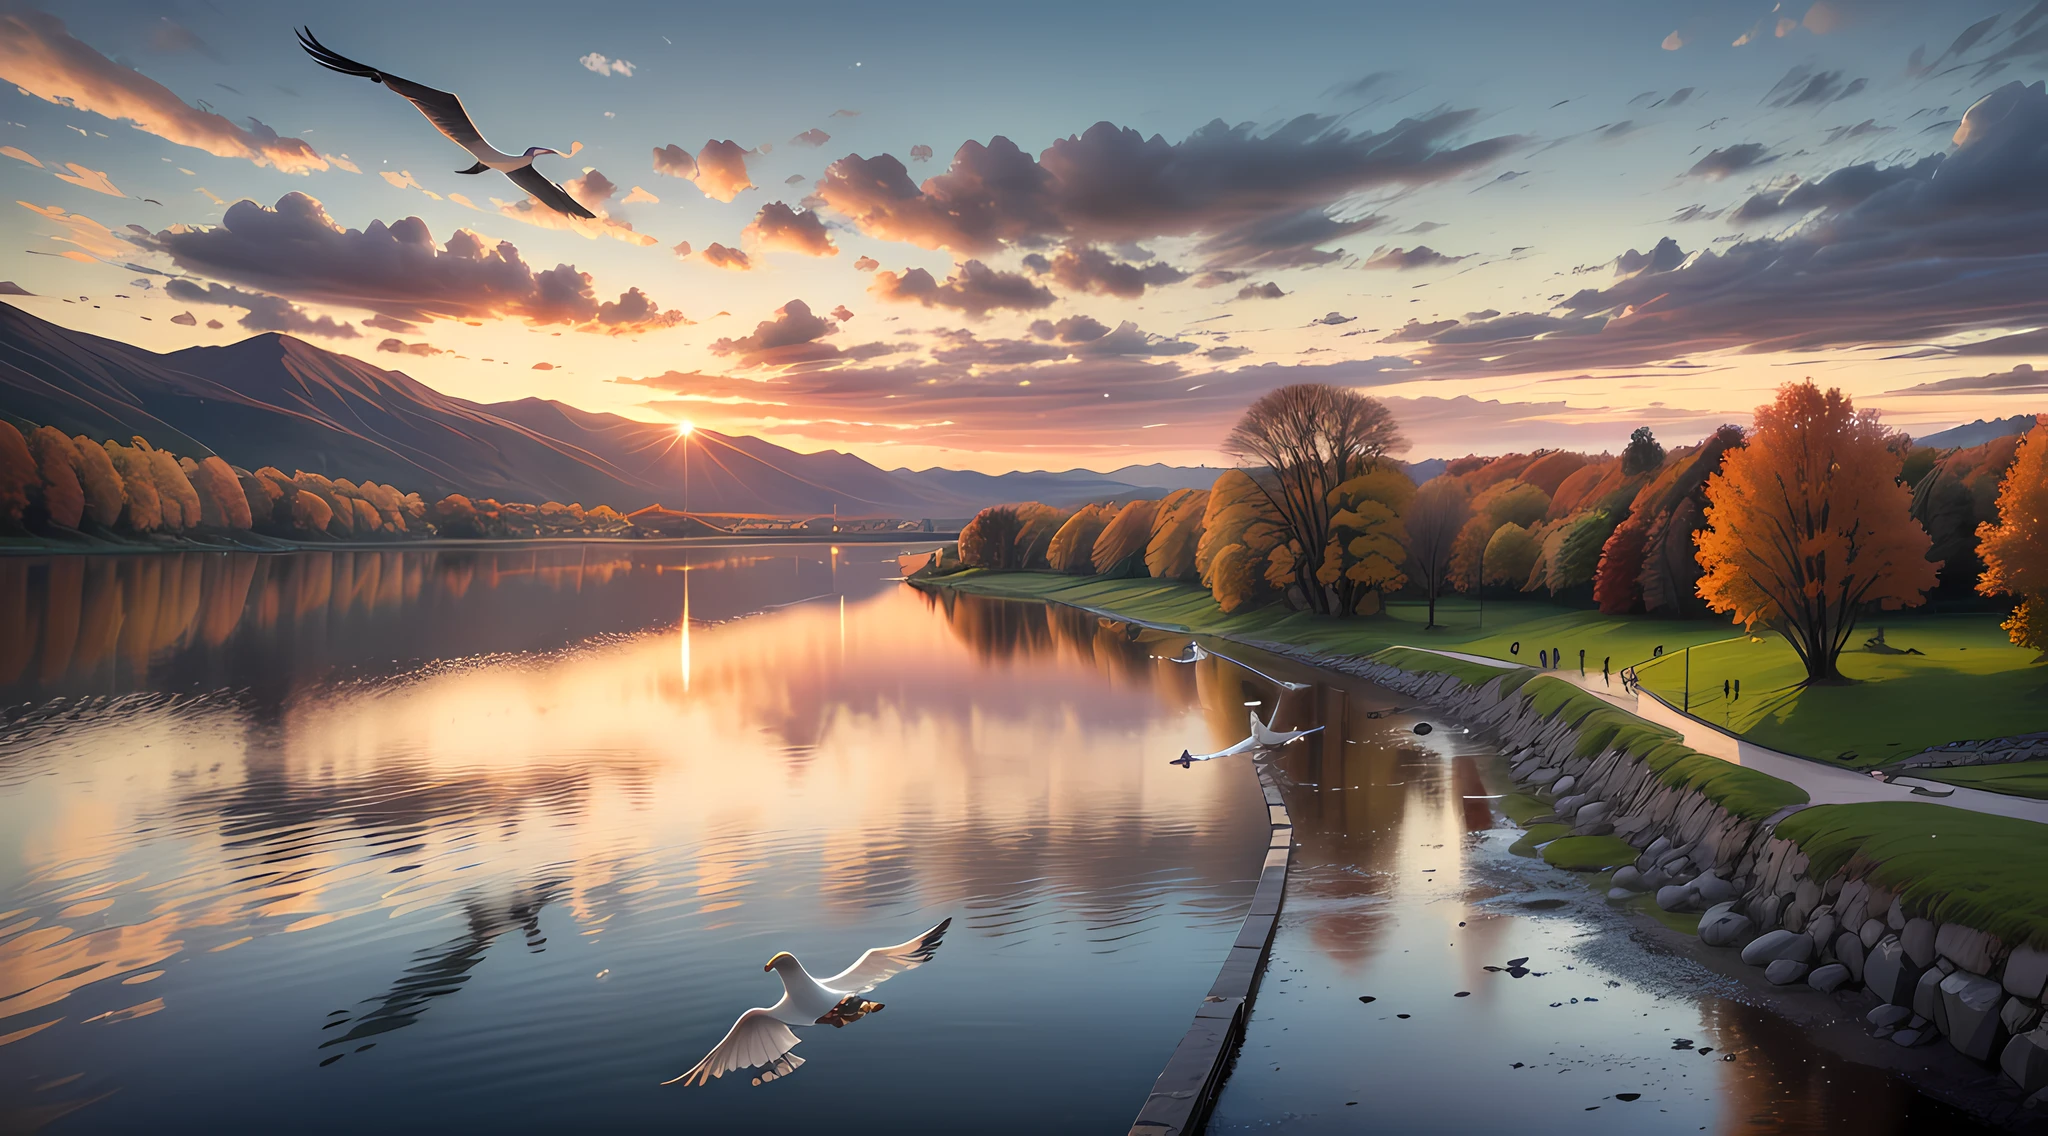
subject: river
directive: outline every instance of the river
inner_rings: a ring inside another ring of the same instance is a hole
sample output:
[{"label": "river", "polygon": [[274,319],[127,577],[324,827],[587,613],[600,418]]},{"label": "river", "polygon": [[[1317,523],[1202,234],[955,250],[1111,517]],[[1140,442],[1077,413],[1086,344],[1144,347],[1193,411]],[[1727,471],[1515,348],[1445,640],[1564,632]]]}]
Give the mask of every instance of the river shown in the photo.
[{"label": "river", "polygon": [[[1267,815],[1244,758],[1170,767],[1167,757],[1237,741],[1249,702],[1269,711],[1276,688],[1229,663],[1164,663],[1180,644],[1132,637],[1073,610],[919,593],[896,582],[895,546],[559,546],[535,549],[0,558],[0,1131],[652,1128],[729,1132],[1123,1132],[1235,937],[1263,858]],[[1280,759],[1301,846],[1269,973],[1212,1131],[1810,1131],[1846,1117],[1863,1133],[1952,1118],[1881,1073],[1830,1058],[1776,1019],[1673,967],[1578,881],[1509,850],[1517,834],[1495,811],[1496,760],[1451,724],[1422,739],[1411,715],[1368,720],[1385,692],[1325,682],[1281,708],[1289,723],[1332,726]],[[951,918],[936,957],[875,990],[886,1012],[804,1033],[802,1069],[769,1085],[732,1074],[703,1087],[661,1086],[697,1062],[741,1012],[780,993],[764,962],[789,950],[822,974]],[[1484,970],[1527,955],[1528,975]]]}]

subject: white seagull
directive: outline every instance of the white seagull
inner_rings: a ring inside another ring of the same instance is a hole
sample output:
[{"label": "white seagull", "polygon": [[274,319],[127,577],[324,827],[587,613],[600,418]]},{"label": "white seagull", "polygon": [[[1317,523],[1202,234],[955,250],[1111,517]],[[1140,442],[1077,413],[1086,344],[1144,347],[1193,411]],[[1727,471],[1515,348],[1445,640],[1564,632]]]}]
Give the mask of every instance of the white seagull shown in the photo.
[{"label": "white seagull", "polygon": [[1260,720],[1255,710],[1248,713],[1251,734],[1248,737],[1224,749],[1203,755],[1195,755],[1185,749],[1181,756],[1168,762],[1187,769],[1195,761],[1209,761],[1238,754],[1277,748],[1293,742],[1321,730],[1321,726],[1295,731],[1275,731]]},{"label": "white seagull", "polygon": [[920,936],[900,944],[870,949],[843,972],[821,980],[810,975],[792,953],[779,952],[762,969],[778,973],[784,988],[783,997],[771,1007],[748,1009],[703,1060],[681,1076],[661,1084],[701,1085],[739,1068],[768,1067],[751,1082],[757,1086],[794,1072],[805,1060],[790,1053],[800,1041],[790,1027],[828,1024],[838,1028],[885,1007],[860,997],[892,976],[932,960],[951,922],[950,917]]},{"label": "white seagull", "polygon": [[1202,661],[1212,656],[1223,659],[1268,680],[1288,691],[1300,691],[1308,688],[1310,684],[1279,679],[1232,657],[1207,650],[1198,642],[1191,642],[1179,657],[1164,657],[1165,661],[1183,664],[1189,664]]},{"label": "white seagull", "polygon": [[478,159],[472,167],[454,172],[472,175],[495,169],[504,173],[518,186],[555,211],[575,217],[595,220],[595,215],[531,165],[537,155],[560,155],[559,151],[544,147],[530,147],[522,154],[506,154],[488,143],[470,118],[459,97],[364,65],[325,48],[306,28],[297,31],[302,48],[319,64],[338,73],[371,79],[409,100],[439,131]]}]

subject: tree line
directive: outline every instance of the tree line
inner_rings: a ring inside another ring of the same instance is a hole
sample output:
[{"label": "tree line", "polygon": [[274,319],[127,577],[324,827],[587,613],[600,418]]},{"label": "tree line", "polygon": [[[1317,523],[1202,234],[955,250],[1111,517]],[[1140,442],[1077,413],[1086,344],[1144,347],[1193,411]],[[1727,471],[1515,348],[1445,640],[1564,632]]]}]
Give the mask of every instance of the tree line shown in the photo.
[{"label": "tree line", "polygon": [[1418,486],[1391,457],[1408,447],[1391,412],[1370,396],[1314,383],[1278,389],[1253,403],[1223,444],[1240,462],[1206,490],[1179,490],[1157,501],[1091,504],[1070,512],[1035,502],[984,509],[960,534],[963,566],[1103,576],[1143,576],[1200,583],[1226,613],[1273,603],[1333,617],[1371,616],[1397,593],[1423,600],[1433,629],[1438,598],[1451,593],[1535,593],[1607,613],[1691,617],[1715,613],[1782,634],[1806,662],[1810,681],[1838,681],[1835,660],[1862,612],[1916,605],[1930,595],[1981,593],[2020,601],[2006,627],[2015,643],[2048,650],[2048,418],[2027,435],[1951,452],[1919,447],[1841,394],[1806,383],[1787,384],[1747,430],[1725,425],[1695,445],[1667,450],[1647,427],[1637,429],[1620,455],[1547,451],[1458,459]]},{"label": "tree line", "polygon": [[138,435],[126,443],[68,435],[51,425],[34,426],[27,433],[0,419],[0,535],[67,536],[74,534],[146,539],[246,532],[304,541],[422,537],[517,538],[622,534],[633,528],[628,517],[607,505],[505,503],[453,493],[431,504],[417,494],[367,480],[357,482],[301,470],[290,474],[269,466],[250,471],[212,454],[197,460],[156,448]]}]

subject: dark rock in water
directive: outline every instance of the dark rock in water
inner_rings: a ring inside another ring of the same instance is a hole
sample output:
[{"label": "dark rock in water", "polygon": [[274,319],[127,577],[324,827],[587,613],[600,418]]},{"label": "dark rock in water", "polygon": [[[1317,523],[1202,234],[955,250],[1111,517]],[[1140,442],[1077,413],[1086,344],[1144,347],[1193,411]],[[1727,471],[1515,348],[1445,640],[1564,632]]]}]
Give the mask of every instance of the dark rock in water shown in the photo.
[{"label": "dark rock in water", "polygon": [[1637,1093],[1619,1093],[1614,1095],[1618,1101],[1631,1102],[1640,1099],[1641,1094]]},{"label": "dark rock in water", "polygon": [[1412,1015],[1405,1013],[1397,1014],[1397,1018],[1405,1020],[1410,1018]]},{"label": "dark rock in water", "polygon": [[1376,996],[1360,996],[1358,1000],[1362,1003],[1370,1003],[1376,1000]]},{"label": "dark rock in water", "polygon": [[1508,960],[1506,965],[1510,968],[1524,966],[1529,960],[1527,956]]},{"label": "dark rock in water", "polygon": [[1433,727],[1428,722],[1422,722],[1415,725],[1413,732],[1418,735],[1427,735],[1433,731]]},{"label": "dark rock in water", "polygon": [[1471,993],[1468,991],[1461,991],[1454,994],[1454,997],[1460,998],[1469,997]]},{"label": "dark rock in water", "polygon": [[1691,1039],[1679,1038],[1672,1039],[1672,1050],[1690,1050],[1694,1048],[1694,1043]]},{"label": "dark rock in water", "polygon": [[1511,966],[1506,970],[1512,978],[1518,979],[1531,973],[1528,968],[1521,966]]}]

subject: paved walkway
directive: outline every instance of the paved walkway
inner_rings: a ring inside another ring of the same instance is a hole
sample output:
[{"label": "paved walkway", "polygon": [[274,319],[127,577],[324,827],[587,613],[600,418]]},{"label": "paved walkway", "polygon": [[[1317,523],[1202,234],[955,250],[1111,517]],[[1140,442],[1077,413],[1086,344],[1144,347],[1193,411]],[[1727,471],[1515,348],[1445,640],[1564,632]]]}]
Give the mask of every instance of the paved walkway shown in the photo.
[{"label": "paved walkway", "polygon": [[[1937,803],[1976,812],[2048,823],[2048,801],[2012,796],[1908,778],[1885,782],[1855,771],[1828,766],[1752,743],[1703,721],[1684,714],[1650,692],[1624,691],[1618,674],[1608,683],[1598,676],[1580,675],[1573,668],[1540,672],[1576,685],[1646,720],[1679,733],[1685,744],[1701,753],[1749,767],[1794,784],[1806,791],[1814,804],[1895,801]],[[1502,669],[1521,665],[1486,656],[1422,647],[1408,648]],[[1952,794],[1938,798],[1912,793],[1917,785],[1937,791],[1954,788]]]}]

